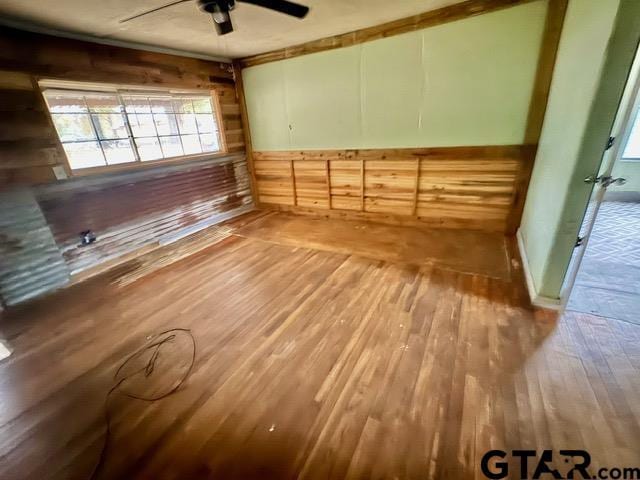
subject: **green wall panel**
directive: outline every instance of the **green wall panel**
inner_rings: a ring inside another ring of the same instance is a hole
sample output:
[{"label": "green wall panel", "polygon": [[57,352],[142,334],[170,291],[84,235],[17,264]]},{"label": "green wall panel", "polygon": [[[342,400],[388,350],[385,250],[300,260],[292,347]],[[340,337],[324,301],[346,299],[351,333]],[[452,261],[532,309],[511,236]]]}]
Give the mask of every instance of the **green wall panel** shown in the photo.
[{"label": "green wall panel", "polygon": [[286,145],[290,144],[285,91],[284,66],[280,61],[263,65],[258,76],[250,70],[244,70],[243,75],[244,88],[247,95],[247,107],[250,112],[250,124],[251,136],[253,145]]},{"label": "green wall panel", "polygon": [[[360,46],[356,47],[320,53],[312,56],[302,56],[283,62],[284,79],[288,120],[288,127],[291,131],[290,144],[277,144],[289,148],[323,148],[329,140],[339,148],[351,146],[352,140],[361,137],[360,90],[359,74],[360,66]],[[260,145],[254,146],[255,150],[261,150]]]},{"label": "green wall panel", "polygon": [[389,148],[443,146],[522,144],[546,14],[547,0],[539,0],[530,3],[372,42],[251,67],[243,70],[248,111],[254,150],[332,149],[337,148]]},{"label": "green wall panel", "polygon": [[388,38],[384,41],[366,43],[362,45],[362,62],[360,82],[362,86],[362,115],[363,129],[361,142],[370,148],[389,147],[389,141],[394,143],[390,146],[414,145],[421,120],[421,105],[424,93],[424,87],[422,67],[422,35],[407,34]]}]

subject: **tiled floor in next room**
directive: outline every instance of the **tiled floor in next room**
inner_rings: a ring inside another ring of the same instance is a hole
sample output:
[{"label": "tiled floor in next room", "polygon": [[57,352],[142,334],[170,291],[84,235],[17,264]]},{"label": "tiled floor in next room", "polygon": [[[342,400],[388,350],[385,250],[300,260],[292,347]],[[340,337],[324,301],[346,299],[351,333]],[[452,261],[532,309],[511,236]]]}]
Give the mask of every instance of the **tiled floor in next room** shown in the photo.
[{"label": "tiled floor in next room", "polygon": [[626,202],[604,202],[601,207],[577,277],[575,286],[569,300],[568,310],[594,314],[640,324],[640,203]]}]

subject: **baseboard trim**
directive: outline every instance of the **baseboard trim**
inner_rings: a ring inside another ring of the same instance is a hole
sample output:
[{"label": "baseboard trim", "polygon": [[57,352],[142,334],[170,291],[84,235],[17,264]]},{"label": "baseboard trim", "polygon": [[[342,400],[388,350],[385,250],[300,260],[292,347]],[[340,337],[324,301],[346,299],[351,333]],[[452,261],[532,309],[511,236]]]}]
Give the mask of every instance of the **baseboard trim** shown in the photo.
[{"label": "baseboard trim", "polygon": [[522,264],[523,271],[531,304],[537,307],[552,310],[561,310],[562,306],[561,300],[539,295],[537,293],[534,281],[531,273],[528,259],[524,245],[524,241],[520,230],[519,228],[516,234],[518,248]]}]

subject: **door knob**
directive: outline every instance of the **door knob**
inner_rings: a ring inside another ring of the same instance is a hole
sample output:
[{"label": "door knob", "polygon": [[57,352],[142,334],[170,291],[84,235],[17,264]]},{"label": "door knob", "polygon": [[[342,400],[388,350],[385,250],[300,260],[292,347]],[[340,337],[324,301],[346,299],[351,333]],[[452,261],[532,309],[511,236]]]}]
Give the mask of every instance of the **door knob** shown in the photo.
[{"label": "door knob", "polygon": [[624,185],[627,181],[627,179],[621,177],[617,178],[614,178],[610,176],[599,176],[591,175],[584,178],[584,182],[588,184],[600,184],[604,189],[612,185]]},{"label": "door knob", "polygon": [[589,184],[595,184],[599,182],[601,177],[593,175],[590,175],[584,178],[584,183]]}]

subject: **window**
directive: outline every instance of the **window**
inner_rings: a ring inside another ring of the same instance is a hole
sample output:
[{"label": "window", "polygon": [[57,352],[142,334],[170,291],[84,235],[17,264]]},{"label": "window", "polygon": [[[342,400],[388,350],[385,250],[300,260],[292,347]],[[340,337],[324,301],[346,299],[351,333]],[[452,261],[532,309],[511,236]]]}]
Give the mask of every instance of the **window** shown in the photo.
[{"label": "window", "polygon": [[632,126],[624,148],[622,158],[632,160],[640,160],[640,109],[636,113],[635,119]]},{"label": "window", "polygon": [[219,131],[210,96],[199,94],[179,94],[164,92],[145,93],[128,91],[96,92],[74,90],[46,89],[44,95],[52,118],[72,170],[155,161],[163,159],[220,151]]}]

